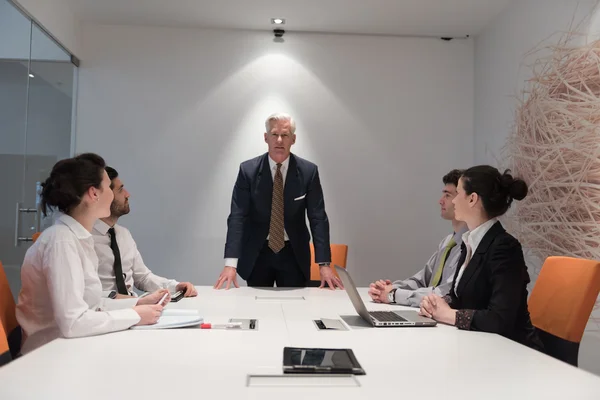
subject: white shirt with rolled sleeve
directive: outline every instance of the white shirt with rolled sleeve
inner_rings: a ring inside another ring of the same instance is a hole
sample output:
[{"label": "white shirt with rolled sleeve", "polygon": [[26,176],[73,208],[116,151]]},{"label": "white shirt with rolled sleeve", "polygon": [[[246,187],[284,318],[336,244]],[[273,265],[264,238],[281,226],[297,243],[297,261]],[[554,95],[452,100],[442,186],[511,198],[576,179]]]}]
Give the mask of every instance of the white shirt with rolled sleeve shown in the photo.
[{"label": "white shirt with rolled sleeve", "polygon": [[79,222],[67,215],[62,215],[53,226],[45,230],[32,247],[27,251],[21,270],[22,286],[16,309],[17,320],[23,330],[25,338],[22,350],[23,355],[59,337],[67,338],[89,336],[128,329],[140,321],[140,316],[132,307],[137,303],[137,299],[112,300],[103,297],[101,283],[97,273],[98,261],[94,248],[92,236]]},{"label": "white shirt with rolled sleeve", "polygon": [[[114,227],[120,254],[121,254],[122,271],[125,276],[125,283],[131,293],[135,295],[132,291],[132,287],[149,292],[153,292],[160,289],[167,289],[171,292],[175,292],[179,282],[175,280],[162,277],[156,275],[145,265],[137,246],[129,230],[121,225],[115,224]],[[111,238],[108,232],[110,226],[101,220],[97,220],[92,231],[96,253],[99,260],[99,265],[98,272],[105,295],[117,290],[116,280],[114,272],[114,256],[110,246]]]}]

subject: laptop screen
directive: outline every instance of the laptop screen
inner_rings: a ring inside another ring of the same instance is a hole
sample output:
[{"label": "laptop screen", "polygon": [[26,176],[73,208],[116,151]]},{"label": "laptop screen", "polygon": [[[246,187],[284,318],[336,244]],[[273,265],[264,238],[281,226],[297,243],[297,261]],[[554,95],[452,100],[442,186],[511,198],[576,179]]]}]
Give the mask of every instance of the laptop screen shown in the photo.
[{"label": "laptop screen", "polygon": [[343,283],[345,289],[347,293],[350,298],[353,305],[358,314],[366,321],[373,326],[373,321],[352,280],[349,274],[345,269],[335,265],[336,270],[338,273]]}]

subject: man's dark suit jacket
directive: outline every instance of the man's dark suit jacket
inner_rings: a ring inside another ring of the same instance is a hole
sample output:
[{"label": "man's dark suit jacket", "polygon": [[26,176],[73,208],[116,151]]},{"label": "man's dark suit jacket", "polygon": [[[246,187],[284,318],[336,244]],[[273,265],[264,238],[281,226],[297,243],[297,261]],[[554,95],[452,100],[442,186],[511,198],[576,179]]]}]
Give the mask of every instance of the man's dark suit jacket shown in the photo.
[{"label": "man's dark suit jacket", "polygon": [[456,326],[462,329],[496,333],[533,348],[541,350],[543,346],[531,322],[527,304],[527,285],[530,281],[521,246],[517,239],[506,232],[501,223],[497,222],[485,234],[464,271],[455,292],[456,278],[466,256],[466,248],[463,242],[461,256],[449,296],[449,304],[453,309],[457,309]]},{"label": "man's dark suit jacket", "polygon": [[[228,229],[225,247],[225,258],[238,258],[237,272],[245,281],[249,278],[260,251],[269,233],[273,185],[273,180],[267,153],[244,162],[240,166],[239,173],[233,191],[230,214],[228,218]],[[331,258],[328,217],[325,211],[324,199],[317,166],[291,153],[284,188],[284,224],[289,240],[298,263],[307,280],[310,280],[310,237],[306,222],[307,214],[310,225],[315,252],[315,262],[330,262]]]}]

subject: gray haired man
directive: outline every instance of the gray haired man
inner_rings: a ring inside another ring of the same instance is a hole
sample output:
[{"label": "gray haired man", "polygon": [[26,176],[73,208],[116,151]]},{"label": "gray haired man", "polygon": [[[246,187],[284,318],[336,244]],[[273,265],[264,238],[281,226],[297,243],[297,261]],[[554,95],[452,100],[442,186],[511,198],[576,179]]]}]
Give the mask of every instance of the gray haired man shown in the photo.
[{"label": "gray haired man", "polygon": [[236,274],[240,275],[250,286],[271,287],[275,284],[279,287],[305,287],[310,279],[310,233],[305,221],[308,216],[315,252],[315,262],[320,264],[321,288],[328,284],[330,288],[342,287],[341,281],[334,275],[330,265],[331,257],[328,219],[317,166],[291,153],[291,147],[296,141],[296,124],[288,114],[274,114],[266,118],[264,140],[268,147],[268,152],[241,164],[233,191],[230,214],[227,221],[228,228],[224,254],[225,266],[214,287],[220,289],[225,283],[228,289],[232,283],[237,288]]}]

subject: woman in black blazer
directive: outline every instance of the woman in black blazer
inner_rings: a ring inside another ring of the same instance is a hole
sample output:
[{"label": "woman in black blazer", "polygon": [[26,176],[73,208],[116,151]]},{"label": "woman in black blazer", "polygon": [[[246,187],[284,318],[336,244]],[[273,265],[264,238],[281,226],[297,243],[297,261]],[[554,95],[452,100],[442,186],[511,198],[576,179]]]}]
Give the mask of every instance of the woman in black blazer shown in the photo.
[{"label": "woman in black blazer", "polygon": [[521,246],[517,239],[506,232],[497,218],[506,213],[513,200],[522,200],[527,194],[528,188],[523,180],[513,178],[507,170],[503,175],[497,169],[490,166],[477,166],[466,170],[460,179],[457,188],[457,195],[454,200],[456,220],[465,221],[469,229],[463,236],[462,251],[450,293],[443,298],[436,295],[429,295],[421,301],[420,313],[440,322],[456,326],[460,329],[496,333],[540,351],[543,347],[531,322],[527,306],[527,285],[530,281]]}]

